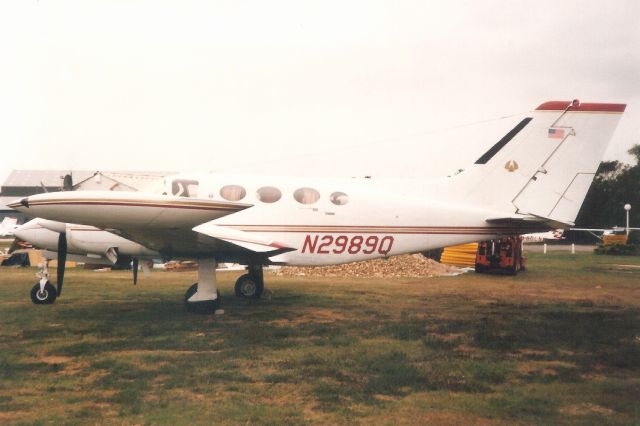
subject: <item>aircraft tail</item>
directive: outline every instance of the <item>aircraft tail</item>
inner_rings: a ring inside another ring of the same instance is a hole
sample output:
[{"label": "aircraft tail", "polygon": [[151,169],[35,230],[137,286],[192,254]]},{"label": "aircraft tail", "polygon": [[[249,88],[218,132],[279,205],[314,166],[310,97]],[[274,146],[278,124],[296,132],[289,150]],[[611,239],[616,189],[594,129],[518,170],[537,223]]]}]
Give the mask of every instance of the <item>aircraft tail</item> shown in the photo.
[{"label": "aircraft tail", "polygon": [[626,107],[624,104],[584,103],[575,100],[547,102],[541,105],[478,159],[472,167],[454,178],[460,186],[456,192],[462,195],[465,202],[508,214],[528,215],[546,219],[550,222],[569,224],[574,222],[619,120]]}]

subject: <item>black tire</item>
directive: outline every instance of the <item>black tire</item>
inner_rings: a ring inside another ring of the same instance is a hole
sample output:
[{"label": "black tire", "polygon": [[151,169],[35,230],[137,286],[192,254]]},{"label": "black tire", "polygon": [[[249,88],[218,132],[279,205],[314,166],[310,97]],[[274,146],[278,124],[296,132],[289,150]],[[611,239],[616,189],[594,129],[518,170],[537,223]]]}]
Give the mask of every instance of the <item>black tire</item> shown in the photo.
[{"label": "black tire", "polygon": [[244,274],[238,278],[235,284],[234,288],[236,297],[243,298],[253,298],[255,299],[260,298],[264,290],[264,286],[263,282],[255,278],[249,274]]},{"label": "black tire", "polygon": [[481,263],[476,263],[475,266],[475,272],[478,273],[482,273],[486,270],[485,269],[484,265],[480,264]]},{"label": "black tire", "polygon": [[57,292],[54,286],[48,281],[47,281],[42,292],[40,290],[40,285],[38,282],[31,290],[31,299],[33,303],[38,305],[45,304],[53,304],[57,297]]},{"label": "black tire", "polygon": [[198,283],[195,283],[185,292],[184,301],[187,312],[191,313],[202,314],[214,314],[219,307],[221,302],[221,299],[219,291],[217,291],[217,296],[218,296],[215,300],[211,300],[195,302],[191,302],[187,301],[197,292]]}]

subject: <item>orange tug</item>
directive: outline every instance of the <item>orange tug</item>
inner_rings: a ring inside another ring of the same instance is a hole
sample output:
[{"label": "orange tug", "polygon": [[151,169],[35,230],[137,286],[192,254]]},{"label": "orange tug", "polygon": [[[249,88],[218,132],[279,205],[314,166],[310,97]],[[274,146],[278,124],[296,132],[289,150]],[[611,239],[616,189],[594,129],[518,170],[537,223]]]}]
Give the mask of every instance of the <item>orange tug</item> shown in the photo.
[{"label": "orange tug", "polygon": [[525,269],[525,258],[522,254],[523,240],[522,236],[510,236],[499,239],[481,242],[478,244],[478,248],[476,256],[475,271],[479,273],[494,271],[499,272],[503,272],[511,275],[515,275],[520,271]]}]

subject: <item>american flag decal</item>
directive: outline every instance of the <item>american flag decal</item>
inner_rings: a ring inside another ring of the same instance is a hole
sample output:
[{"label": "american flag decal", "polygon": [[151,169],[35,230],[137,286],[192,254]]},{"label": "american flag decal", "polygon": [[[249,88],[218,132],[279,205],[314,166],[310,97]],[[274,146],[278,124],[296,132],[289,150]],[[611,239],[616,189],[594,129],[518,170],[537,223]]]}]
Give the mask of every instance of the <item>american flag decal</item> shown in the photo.
[{"label": "american flag decal", "polygon": [[548,131],[548,137],[550,138],[563,139],[565,136],[565,130],[560,128],[549,128]]}]

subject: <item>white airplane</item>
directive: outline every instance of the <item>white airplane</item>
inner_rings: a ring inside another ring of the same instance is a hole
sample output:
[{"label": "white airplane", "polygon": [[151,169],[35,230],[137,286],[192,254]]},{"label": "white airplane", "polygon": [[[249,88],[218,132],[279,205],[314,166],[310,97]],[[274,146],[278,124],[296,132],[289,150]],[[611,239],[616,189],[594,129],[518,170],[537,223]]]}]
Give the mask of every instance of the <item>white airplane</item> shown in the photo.
[{"label": "white airplane", "polygon": [[0,224],[0,237],[12,237],[16,228],[20,226],[17,223],[17,218],[5,217]]},{"label": "white airplane", "polygon": [[580,231],[587,232],[599,239],[602,240],[604,236],[611,235],[628,235],[630,231],[635,230],[640,230],[640,228],[615,226],[609,229],[595,228],[570,228],[571,231]]},{"label": "white airplane", "polygon": [[[259,297],[263,288],[262,266],[271,264],[292,265],[322,265],[344,263],[416,252],[465,243],[572,226],[612,135],[625,108],[625,104],[581,103],[577,100],[546,102],[529,114],[464,172],[446,179],[424,180],[329,179],[230,176],[215,174],[184,174],[165,179],[156,191],[131,193],[82,191],[40,194],[24,198],[9,205],[22,212],[56,221],[84,224],[118,234],[168,258],[198,259],[198,281],[185,293],[185,304],[190,312],[213,312],[219,304],[215,270],[218,262],[234,262],[248,265],[249,273],[236,281],[236,294],[247,297]],[[47,283],[40,283],[40,291],[44,291]]]},{"label": "white airplane", "polygon": [[537,243],[547,241],[563,240],[565,238],[563,234],[564,234],[564,229],[556,229],[551,231],[536,233],[525,234],[521,237],[523,237],[523,242],[528,243]]},{"label": "white airplane", "polygon": [[[72,224],[37,218],[15,228],[14,236],[23,241],[30,242],[34,246],[45,250],[42,256],[47,260],[57,258],[57,288],[53,290],[51,284],[47,285],[49,274],[47,261],[42,266],[43,270],[38,274],[41,276],[42,288],[40,282],[33,287],[31,294],[32,301],[36,304],[44,304],[49,303],[61,294],[66,260],[97,264],[114,265],[120,255],[128,256],[133,258],[133,281],[136,285],[139,260],[149,260],[155,257],[160,257],[159,253],[114,234],[91,226]],[[142,262],[143,269],[147,272],[148,263]]]}]

